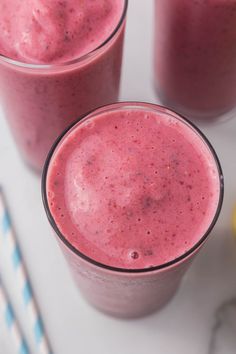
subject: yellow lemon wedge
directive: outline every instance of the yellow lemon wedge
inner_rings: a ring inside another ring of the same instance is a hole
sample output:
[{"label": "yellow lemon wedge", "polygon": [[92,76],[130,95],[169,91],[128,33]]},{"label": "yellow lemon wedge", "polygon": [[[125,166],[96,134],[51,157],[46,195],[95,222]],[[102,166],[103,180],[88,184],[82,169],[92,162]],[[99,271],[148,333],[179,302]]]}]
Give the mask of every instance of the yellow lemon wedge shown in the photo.
[{"label": "yellow lemon wedge", "polygon": [[233,234],[236,239],[236,207],[235,205],[233,212],[232,222]]}]

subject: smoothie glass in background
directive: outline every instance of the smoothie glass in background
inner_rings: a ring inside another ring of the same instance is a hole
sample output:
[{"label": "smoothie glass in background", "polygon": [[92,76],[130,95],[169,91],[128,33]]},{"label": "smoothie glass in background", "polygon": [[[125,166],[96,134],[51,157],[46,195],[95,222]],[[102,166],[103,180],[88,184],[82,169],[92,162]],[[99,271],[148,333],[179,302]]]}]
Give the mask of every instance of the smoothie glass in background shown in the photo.
[{"label": "smoothie glass in background", "polygon": [[[83,43],[87,49],[86,37],[91,35],[89,16],[86,12],[80,29],[76,33],[78,41],[73,43],[73,33],[62,29],[63,41],[59,38],[54,38],[59,30],[64,16],[71,16],[70,21],[72,21],[76,8],[66,8],[66,2],[40,1],[34,1],[29,4],[25,3],[27,10],[32,12],[31,8],[35,4],[43,7],[40,13],[37,7],[33,9],[38,23],[33,17],[32,24],[34,31],[30,44],[34,58],[27,58],[24,39],[19,50],[19,44],[14,44],[17,50],[23,52],[19,60],[7,55],[0,56],[0,98],[3,109],[20,152],[28,165],[37,171],[41,171],[47,155],[53,143],[66,127],[83,114],[99,106],[113,102],[118,99],[126,13],[128,0],[112,2],[107,0],[100,2],[96,1],[90,2],[91,6],[104,6],[113,4],[120,11],[119,17],[113,13],[116,23],[112,23],[113,17],[108,19],[112,33],[105,27],[101,35],[105,38],[101,41],[96,38],[97,32],[94,26],[94,38],[88,39],[93,45],[89,45],[90,51],[76,57],[73,51],[73,56],[67,55],[66,49],[68,46],[68,54],[76,46]],[[67,4],[78,6],[87,6],[89,2],[69,0]],[[48,49],[47,40],[55,51],[53,61],[50,56],[46,56]],[[56,47],[65,42],[65,48]],[[12,0],[4,5],[7,6],[15,2]],[[0,54],[3,51],[0,38]],[[80,32],[85,34],[81,41]],[[19,12],[23,5],[19,2]],[[50,21],[41,25],[40,21]],[[63,55],[65,55],[65,61],[61,62]],[[93,13],[94,18],[100,14]],[[22,32],[16,30],[15,35]],[[13,11],[15,17],[18,11]],[[52,63],[46,63],[49,58]],[[63,22],[63,26],[70,25]],[[41,55],[46,55],[42,60]],[[38,59],[40,63],[34,62]],[[61,5],[63,9],[58,9]],[[54,16],[51,21],[50,16]],[[48,38],[49,34],[53,38]],[[79,48],[79,53],[83,50]]]},{"label": "smoothie glass in background", "polygon": [[50,152],[45,165],[42,182],[43,203],[50,223],[53,228],[76,281],[82,293],[93,306],[112,315],[122,317],[138,317],[159,309],[170,300],[175,293],[185,272],[199,250],[206,240],[219,215],[223,197],[223,180],[221,168],[214,150],[201,132],[185,119],[165,108],[152,104],[127,102],[105,106],[90,113],[63,133]]},{"label": "smoothie glass in background", "polygon": [[236,0],[211,0],[207,1],[201,0],[194,1],[184,0],[155,0],[155,51],[154,55],[155,83],[156,91],[161,102],[189,118],[201,121],[212,122],[216,120],[222,120],[232,117],[235,112],[236,102]]}]

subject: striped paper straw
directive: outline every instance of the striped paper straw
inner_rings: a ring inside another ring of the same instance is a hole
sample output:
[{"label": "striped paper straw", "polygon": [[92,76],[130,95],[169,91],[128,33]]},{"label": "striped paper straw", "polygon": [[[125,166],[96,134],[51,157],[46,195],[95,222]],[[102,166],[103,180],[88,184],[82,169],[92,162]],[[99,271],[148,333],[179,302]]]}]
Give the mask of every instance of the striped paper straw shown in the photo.
[{"label": "striped paper straw", "polygon": [[15,347],[15,352],[18,354],[30,354],[27,344],[14,312],[8,296],[2,282],[0,277],[0,308],[2,308],[4,317],[5,323],[14,343]]},{"label": "striped paper straw", "polygon": [[42,354],[52,354],[52,351],[49,342],[48,338],[45,331],[40,313],[32,288],[26,266],[18,243],[16,237],[13,226],[11,221],[3,191],[0,186],[0,232],[7,243],[8,247],[11,257],[11,262],[17,281],[21,294],[23,302],[28,314],[30,324],[32,328],[33,333],[35,342],[37,346],[38,352]]}]

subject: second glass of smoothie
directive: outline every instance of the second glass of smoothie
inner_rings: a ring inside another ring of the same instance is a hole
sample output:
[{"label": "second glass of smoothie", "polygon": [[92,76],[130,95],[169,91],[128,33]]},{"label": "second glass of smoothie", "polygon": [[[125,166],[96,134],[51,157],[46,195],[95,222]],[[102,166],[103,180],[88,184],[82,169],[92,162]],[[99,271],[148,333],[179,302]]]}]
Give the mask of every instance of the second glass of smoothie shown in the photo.
[{"label": "second glass of smoothie", "polygon": [[236,101],[236,0],[154,0],[155,4],[155,85],[157,93],[163,104],[167,105],[187,117],[200,122],[212,122],[229,118],[235,115]]},{"label": "second glass of smoothie", "polygon": [[46,157],[51,146],[59,134],[78,117],[99,106],[113,102],[118,99],[126,12],[128,0],[69,0],[65,1],[43,0],[27,0],[23,2],[19,0],[2,0],[0,6],[0,99],[7,119],[9,123],[18,148],[27,164],[37,171],[41,171]]},{"label": "second glass of smoothie", "polygon": [[63,251],[70,265],[76,281],[81,291],[91,304],[104,312],[121,317],[135,317],[145,315],[160,308],[169,301],[176,291],[185,272],[208,236],[218,217],[221,208],[223,195],[223,179],[221,169],[216,155],[210,144],[200,131],[183,118],[167,109],[156,105],[141,103],[118,103],[95,110],[66,131],[53,147],[46,162],[43,176],[42,187],[45,210]]}]

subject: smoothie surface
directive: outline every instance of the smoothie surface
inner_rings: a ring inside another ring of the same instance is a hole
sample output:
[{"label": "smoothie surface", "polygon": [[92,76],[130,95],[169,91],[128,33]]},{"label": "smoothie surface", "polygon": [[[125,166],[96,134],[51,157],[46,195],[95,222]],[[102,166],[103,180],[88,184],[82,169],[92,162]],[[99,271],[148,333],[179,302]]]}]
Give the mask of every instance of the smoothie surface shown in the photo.
[{"label": "smoothie surface", "polygon": [[0,53],[6,57],[28,63],[45,64],[60,63],[76,59],[92,51],[98,47],[111,35],[118,25],[124,9],[124,1],[118,0],[26,0],[1,0],[0,7]]},{"label": "smoothie surface", "polygon": [[215,161],[209,148],[199,135],[185,123],[165,113],[133,108],[100,113],[94,118],[90,118],[77,125],[63,139],[53,154],[47,174],[46,187],[49,208],[59,230],[74,247],[85,255],[101,263],[119,268],[138,269],[160,265],[173,260],[182,255],[191,248],[203,237],[214,217],[218,205],[220,189],[219,175]]}]

